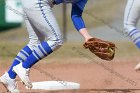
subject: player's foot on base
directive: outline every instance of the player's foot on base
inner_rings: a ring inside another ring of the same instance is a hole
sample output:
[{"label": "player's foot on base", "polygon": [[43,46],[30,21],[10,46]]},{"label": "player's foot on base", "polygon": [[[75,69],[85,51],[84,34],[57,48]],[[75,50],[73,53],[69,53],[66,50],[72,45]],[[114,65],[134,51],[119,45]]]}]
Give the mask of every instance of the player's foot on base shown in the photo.
[{"label": "player's foot on base", "polygon": [[0,81],[4,86],[8,92],[13,93],[19,93],[19,91],[17,87],[15,79],[11,79],[8,74],[9,73],[6,73],[0,77]]},{"label": "player's foot on base", "polygon": [[138,63],[135,67],[134,69],[137,71],[140,71],[140,63]]},{"label": "player's foot on base", "polygon": [[13,71],[17,74],[25,85],[27,87],[30,89],[32,88],[32,84],[29,79],[29,69],[24,68],[22,65],[22,63],[19,64],[13,67]]}]

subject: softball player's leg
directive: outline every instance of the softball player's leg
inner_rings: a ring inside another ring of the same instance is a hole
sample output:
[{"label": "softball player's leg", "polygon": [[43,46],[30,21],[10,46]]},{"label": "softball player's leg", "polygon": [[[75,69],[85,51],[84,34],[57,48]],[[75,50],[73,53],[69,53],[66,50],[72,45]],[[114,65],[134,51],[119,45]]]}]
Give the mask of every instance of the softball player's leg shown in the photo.
[{"label": "softball player's leg", "polygon": [[27,29],[28,29],[29,38],[29,42],[17,55],[14,60],[12,65],[9,70],[8,73],[10,77],[10,78],[15,79],[16,75],[16,73],[12,71],[13,67],[14,66],[20,63],[20,62],[24,62],[27,58],[32,52],[33,49],[38,46],[39,41],[40,42],[38,38],[31,25],[28,19],[27,20],[27,17],[25,21],[26,25],[28,25]]},{"label": "softball player's leg", "polygon": [[125,11],[124,22],[124,27],[126,32],[130,38],[131,38],[138,48],[140,48],[140,32],[137,28],[136,26],[139,18],[140,18],[140,0],[128,0]]},{"label": "softball player's leg", "polygon": [[29,68],[30,68],[36,63],[43,58],[50,54],[55,50],[60,47],[63,43],[62,36],[61,38],[61,33],[55,18],[52,12],[52,10],[50,6],[47,2],[47,0],[30,0],[30,2],[27,0],[22,0],[23,6],[26,13],[33,28],[37,30],[45,37],[44,41],[42,41],[39,45],[38,43],[38,47],[34,48],[33,52],[32,53],[29,57],[27,57],[26,61],[23,62],[18,65],[14,66],[13,68],[14,72],[16,72],[21,79],[25,84],[27,87],[31,88],[32,86],[31,82],[30,81],[28,76]]},{"label": "softball player's leg", "polygon": [[14,66],[15,66],[20,63],[25,61],[30,54],[31,54],[33,49],[39,45],[37,44],[41,42],[40,41],[37,36],[38,34],[35,33],[34,30],[29,22],[27,17],[25,15],[26,20],[25,21],[28,26],[27,28],[29,32],[28,31],[29,36],[29,40],[30,39],[28,44],[22,49],[21,50],[17,55],[14,60],[9,70],[4,75],[0,77],[0,80],[4,85],[7,89],[9,91],[12,93],[17,93],[19,92],[17,87],[16,84],[15,77],[16,79],[16,73],[12,71]]},{"label": "softball player's leg", "polygon": [[[124,21],[124,25],[125,31],[127,34],[133,41],[140,50],[140,32],[136,26],[138,21],[140,17],[140,0],[128,0],[125,11]],[[135,70],[139,70],[140,68],[140,62],[135,68]]]}]

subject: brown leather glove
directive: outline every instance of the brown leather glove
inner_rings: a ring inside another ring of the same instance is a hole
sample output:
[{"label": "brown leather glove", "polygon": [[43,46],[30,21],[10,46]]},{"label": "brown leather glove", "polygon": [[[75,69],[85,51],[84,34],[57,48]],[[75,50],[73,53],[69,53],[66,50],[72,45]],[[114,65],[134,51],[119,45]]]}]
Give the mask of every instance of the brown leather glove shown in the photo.
[{"label": "brown leather glove", "polygon": [[115,48],[116,48],[114,43],[107,41],[105,41],[100,39],[94,38],[89,39],[87,42],[86,42],[83,44],[84,48],[88,49],[93,53],[100,58],[104,60],[108,60],[109,61],[113,59],[115,54]]}]

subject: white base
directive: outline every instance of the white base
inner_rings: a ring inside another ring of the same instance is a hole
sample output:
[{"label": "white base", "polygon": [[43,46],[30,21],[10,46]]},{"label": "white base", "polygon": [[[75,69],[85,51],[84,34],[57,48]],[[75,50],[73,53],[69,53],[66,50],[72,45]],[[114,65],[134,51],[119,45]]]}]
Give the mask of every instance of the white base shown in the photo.
[{"label": "white base", "polygon": [[43,81],[39,82],[33,82],[32,85],[33,85],[32,89],[36,89],[49,90],[60,90],[73,89],[79,89],[80,88],[80,84],[72,82],[62,81]]}]

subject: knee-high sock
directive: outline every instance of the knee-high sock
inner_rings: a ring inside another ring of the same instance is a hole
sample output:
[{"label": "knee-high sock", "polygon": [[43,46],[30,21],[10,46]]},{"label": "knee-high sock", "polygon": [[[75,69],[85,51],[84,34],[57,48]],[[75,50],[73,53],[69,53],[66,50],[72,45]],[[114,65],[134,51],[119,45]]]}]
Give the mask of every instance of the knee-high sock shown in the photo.
[{"label": "knee-high sock", "polygon": [[24,64],[22,64],[24,68],[27,68],[25,69],[30,68],[36,63],[40,60],[47,56],[48,55],[53,52],[53,51],[47,42],[43,42],[40,44],[39,45],[37,48],[35,48],[31,55],[27,58],[25,62],[22,63]]},{"label": "knee-high sock", "polygon": [[131,30],[128,34],[135,44],[140,50],[140,31],[139,30],[135,28],[136,29]]},{"label": "knee-high sock", "polygon": [[32,52],[32,50],[27,46],[25,46],[17,55],[14,60],[9,70],[8,71],[9,77],[13,79],[15,79],[16,75],[16,73],[12,71],[13,67],[21,62],[24,62],[27,58]]}]

